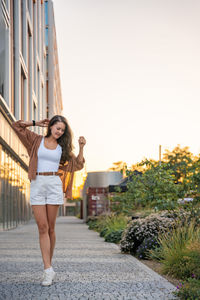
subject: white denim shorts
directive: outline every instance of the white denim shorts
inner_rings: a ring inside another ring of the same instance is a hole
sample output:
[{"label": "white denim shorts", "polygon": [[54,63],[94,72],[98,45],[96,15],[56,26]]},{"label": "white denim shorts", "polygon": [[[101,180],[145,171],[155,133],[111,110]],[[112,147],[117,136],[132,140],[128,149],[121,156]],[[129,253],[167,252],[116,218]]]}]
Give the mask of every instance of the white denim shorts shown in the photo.
[{"label": "white denim shorts", "polygon": [[63,196],[62,182],[59,176],[55,175],[46,176],[44,175],[36,175],[36,179],[35,180],[31,180],[30,189],[30,205],[43,205],[48,204],[57,205],[61,205],[64,203]]}]

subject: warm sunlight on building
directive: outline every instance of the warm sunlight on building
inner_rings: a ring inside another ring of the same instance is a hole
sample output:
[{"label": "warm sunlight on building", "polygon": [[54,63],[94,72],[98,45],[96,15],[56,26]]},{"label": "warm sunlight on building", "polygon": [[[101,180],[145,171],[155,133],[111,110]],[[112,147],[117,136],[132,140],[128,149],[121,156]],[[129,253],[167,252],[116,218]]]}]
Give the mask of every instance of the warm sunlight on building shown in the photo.
[{"label": "warm sunlight on building", "polygon": [[75,199],[79,198],[81,194],[81,189],[82,191],[87,175],[86,168],[83,169],[79,171],[74,173],[74,178],[72,190],[72,194],[74,199]]}]

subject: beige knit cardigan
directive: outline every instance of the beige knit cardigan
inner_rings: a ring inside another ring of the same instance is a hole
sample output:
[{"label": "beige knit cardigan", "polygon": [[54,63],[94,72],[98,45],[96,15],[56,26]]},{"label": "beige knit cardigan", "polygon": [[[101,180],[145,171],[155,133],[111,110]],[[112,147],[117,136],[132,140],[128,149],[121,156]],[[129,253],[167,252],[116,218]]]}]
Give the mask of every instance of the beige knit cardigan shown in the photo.
[{"label": "beige knit cardigan", "polygon": [[[23,144],[26,148],[30,158],[29,162],[28,173],[28,177],[30,181],[36,178],[37,166],[37,161],[38,159],[37,152],[41,142],[43,135],[40,135],[28,129],[27,128],[25,124],[24,124],[22,119],[18,121],[12,123],[12,127],[20,139]],[[84,167],[85,160],[83,157],[83,161],[79,161],[78,155],[77,157],[73,154],[71,159],[68,161],[66,161],[64,165],[59,164],[59,167],[58,172],[63,184],[63,193],[65,193],[65,197],[68,198],[72,198],[72,188],[73,182],[74,172],[80,170]]]}]

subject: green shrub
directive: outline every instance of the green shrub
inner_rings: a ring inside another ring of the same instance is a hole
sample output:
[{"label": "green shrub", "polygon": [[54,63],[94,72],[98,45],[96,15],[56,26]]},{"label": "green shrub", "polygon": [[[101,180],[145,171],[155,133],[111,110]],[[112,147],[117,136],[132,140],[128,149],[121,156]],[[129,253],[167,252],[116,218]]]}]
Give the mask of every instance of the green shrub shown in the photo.
[{"label": "green shrub", "polygon": [[108,228],[106,227],[104,228],[100,231],[100,236],[103,237],[105,236],[108,231]]},{"label": "green shrub", "polygon": [[100,234],[103,236],[104,236],[106,242],[110,242],[119,243],[119,242],[121,239],[122,234],[127,225],[128,219],[127,217],[122,214],[118,215],[112,214],[110,216],[106,216],[108,217],[104,220],[104,226],[102,229]]},{"label": "green shrub", "polygon": [[87,225],[89,222],[97,220],[97,217],[95,216],[88,216],[86,222]]},{"label": "green shrub", "polygon": [[121,239],[123,231],[123,229],[120,229],[116,231],[113,231],[105,235],[105,240],[106,242],[119,243]]},{"label": "green shrub", "polygon": [[165,216],[172,218],[182,226],[184,226],[191,223],[192,222],[198,227],[200,224],[200,207],[196,206],[187,206],[187,207],[165,212]]},{"label": "green shrub", "polygon": [[152,260],[161,261],[163,259],[162,254],[162,249],[158,241],[159,246],[154,247],[156,248],[150,249],[149,250],[147,254],[146,254],[148,259]]},{"label": "green shrub", "polygon": [[114,242],[118,243],[120,241],[122,233],[126,227],[129,219],[128,217],[123,215],[124,214],[115,214],[113,213],[109,215],[103,215],[96,217],[92,217],[88,219],[87,223],[89,227],[89,229],[91,229],[95,230],[100,233],[100,236],[105,237],[105,241],[110,242]]},{"label": "green shrub", "polygon": [[146,160],[142,162],[141,161],[141,165],[147,165],[143,173],[136,175],[134,171],[126,170],[126,174],[129,178],[127,185],[127,191],[124,193],[117,193],[110,199],[112,204],[112,210],[116,212],[122,212],[126,214],[131,215],[134,209],[141,207],[146,207],[155,208],[159,210],[167,209],[169,210],[177,208],[177,202],[180,188],[179,185],[175,184],[175,178],[171,170],[165,170],[164,165],[160,165],[156,162]]},{"label": "green shrub", "polygon": [[89,227],[89,229],[96,230],[94,231],[101,232],[105,227],[105,223],[108,218],[108,216],[106,215],[101,215],[99,216],[92,216],[88,217],[87,221],[86,222]]},{"label": "green shrub", "polygon": [[92,230],[95,230],[97,227],[98,218],[96,217],[88,217],[88,220],[87,218],[86,223],[89,227],[88,228]]},{"label": "green shrub", "polygon": [[195,278],[189,278],[187,281],[182,284],[179,284],[177,287],[177,291],[174,293],[182,300],[196,300],[200,299],[200,280],[199,280]]},{"label": "green shrub", "polygon": [[196,206],[193,207],[193,206],[189,207],[188,207],[186,212],[184,213],[188,215],[187,216],[186,221],[189,222],[194,221],[196,225],[196,226],[200,225],[200,207]]},{"label": "green shrub", "polygon": [[160,234],[158,240],[160,244],[160,248],[154,250],[150,250],[150,256],[155,259],[159,259],[163,264],[163,273],[171,275],[177,278],[185,279],[189,277],[193,274],[195,274],[197,278],[200,278],[200,228],[195,226],[196,225],[193,221],[189,224],[185,223],[185,226],[179,226],[175,228],[169,233]]}]

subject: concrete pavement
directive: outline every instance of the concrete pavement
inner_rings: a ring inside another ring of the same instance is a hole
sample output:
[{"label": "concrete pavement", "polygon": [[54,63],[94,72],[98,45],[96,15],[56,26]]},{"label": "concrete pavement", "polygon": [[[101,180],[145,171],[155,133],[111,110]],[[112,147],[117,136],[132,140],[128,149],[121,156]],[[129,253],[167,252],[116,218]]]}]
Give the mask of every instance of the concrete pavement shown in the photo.
[{"label": "concrete pavement", "polygon": [[114,244],[104,242],[104,239],[99,237],[98,233],[88,230],[87,225],[83,221],[73,217],[57,217],[56,228],[57,240],[54,254],[53,267],[57,274],[56,280],[51,287],[41,287],[41,278],[43,270],[42,260],[39,245],[37,227],[34,220],[13,230],[0,232],[0,300],[63,300],[113,300],[117,299],[132,300],[157,299],[161,300],[176,299],[171,292],[176,289],[172,284],[130,255],[125,254],[121,254],[118,246]]}]

